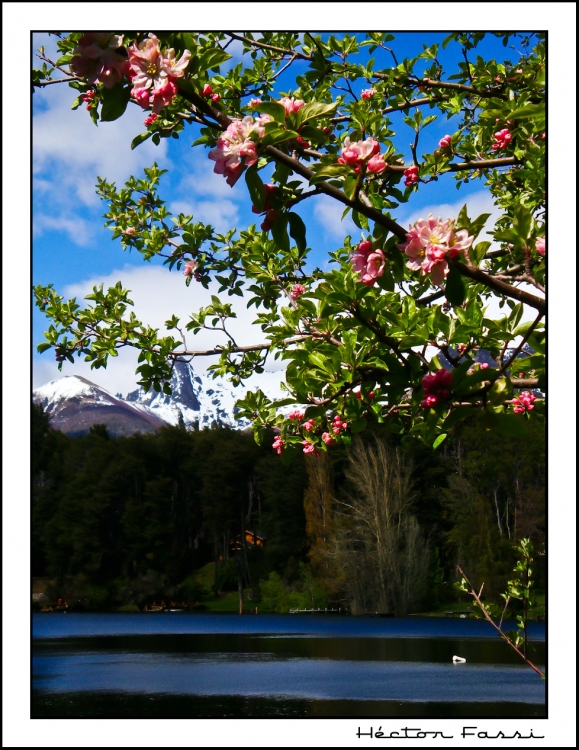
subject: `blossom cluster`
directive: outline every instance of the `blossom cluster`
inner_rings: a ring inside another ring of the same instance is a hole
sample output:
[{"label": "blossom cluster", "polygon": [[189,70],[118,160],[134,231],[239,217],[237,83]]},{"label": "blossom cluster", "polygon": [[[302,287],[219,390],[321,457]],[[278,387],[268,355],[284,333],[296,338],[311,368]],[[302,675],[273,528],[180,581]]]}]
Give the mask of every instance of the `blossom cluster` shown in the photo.
[{"label": "blossom cluster", "polygon": [[410,186],[416,183],[419,179],[419,170],[416,165],[412,165],[412,166],[405,170],[403,174],[405,178],[405,186]]},{"label": "blossom cluster", "polygon": [[276,451],[278,455],[281,455],[283,451],[283,441],[280,435],[276,436],[272,445],[272,448]]},{"label": "blossom cluster", "polygon": [[225,175],[227,183],[231,186],[235,185],[242,173],[244,166],[249,167],[256,163],[258,159],[255,142],[251,136],[263,137],[265,133],[265,126],[271,119],[269,115],[265,114],[257,118],[247,116],[242,119],[235,118],[218,139],[216,148],[211,150],[208,155],[210,159],[215,161],[214,173]]},{"label": "blossom cluster", "polygon": [[361,98],[364,99],[369,99],[373,97],[376,93],[376,89],[372,88],[368,89],[366,89],[361,92]]},{"label": "blossom cluster", "polygon": [[437,405],[441,401],[449,398],[452,392],[453,372],[441,369],[432,374],[430,373],[421,378],[425,396],[420,405],[424,408],[431,408]]},{"label": "blossom cluster", "polygon": [[406,241],[398,246],[409,258],[406,265],[409,269],[422,272],[422,276],[430,274],[433,284],[440,286],[448,272],[448,258],[455,259],[461,254],[468,258],[467,252],[474,239],[466,229],[455,230],[453,220],[448,219],[443,222],[441,218],[435,219],[432,213],[428,218],[418,220],[408,232]]},{"label": "blossom cluster", "polygon": [[112,88],[124,78],[129,73],[129,64],[126,58],[117,53],[123,42],[123,36],[112,34],[108,32],[91,32],[83,35],[79,40],[77,46],[74,50],[70,65],[75,75],[86,78],[89,84],[100,82],[108,89]]},{"label": "blossom cluster", "polygon": [[439,142],[439,146],[441,149],[450,148],[452,144],[452,137],[449,135],[445,135]]},{"label": "blossom cluster", "polygon": [[386,261],[383,251],[380,249],[373,249],[372,243],[368,240],[363,240],[357,247],[355,252],[351,257],[350,261],[355,271],[360,274],[360,281],[367,286],[373,286],[377,278],[383,275]]},{"label": "blossom cluster", "polygon": [[354,168],[354,172],[359,172],[363,165],[367,172],[376,174],[380,173],[386,169],[387,165],[384,159],[384,155],[380,154],[380,145],[374,138],[369,138],[364,141],[359,141],[352,143],[349,136],[344,139],[341,155],[338,159],[338,164],[346,164]]},{"label": "blossom cluster", "polygon": [[214,93],[212,88],[209,84],[205,84],[202,90],[202,96],[209,98],[214,102],[220,101],[221,97],[218,93]]},{"label": "blossom cluster", "polygon": [[304,412],[298,410],[294,410],[287,417],[291,420],[299,420],[303,419],[304,415]]},{"label": "blossom cluster", "polygon": [[531,411],[535,408],[533,404],[536,398],[531,392],[527,391],[522,391],[519,396],[513,399],[514,408],[513,409],[514,413],[518,414],[523,413],[527,411]]},{"label": "blossom cluster", "polygon": [[335,435],[339,435],[341,432],[345,431],[348,427],[348,423],[344,421],[337,415],[333,419],[332,427],[332,431]]},{"label": "blossom cluster", "polygon": [[496,151],[497,150],[505,148],[509,143],[512,139],[512,135],[507,128],[505,128],[494,134],[494,138],[498,142],[492,145],[492,149]]},{"label": "blossom cluster", "polygon": [[176,79],[182,77],[191,57],[190,51],[186,49],[178,61],[173,48],[161,52],[159,40],[153,33],[149,33],[147,38],[138,45],[135,41],[128,51],[129,55],[130,75],[132,82],[131,96],[145,109],[152,108],[154,113],[158,113],[164,106],[169,106],[177,92]]},{"label": "blossom cluster", "polygon": [[300,284],[294,284],[291,289],[289,293],[292,300],[296,301],[300,297],[306,292],[306,288]]}]

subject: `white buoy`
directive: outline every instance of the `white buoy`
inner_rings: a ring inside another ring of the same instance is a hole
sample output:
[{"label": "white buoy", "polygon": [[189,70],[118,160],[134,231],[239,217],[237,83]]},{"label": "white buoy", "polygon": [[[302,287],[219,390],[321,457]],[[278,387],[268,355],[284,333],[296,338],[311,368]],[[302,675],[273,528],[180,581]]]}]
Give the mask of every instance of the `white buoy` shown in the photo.
[{"label": "white buoy", "polygon": [[455,655],[452,657],[452,661],[455,663],[466,663],[466,659]]}]

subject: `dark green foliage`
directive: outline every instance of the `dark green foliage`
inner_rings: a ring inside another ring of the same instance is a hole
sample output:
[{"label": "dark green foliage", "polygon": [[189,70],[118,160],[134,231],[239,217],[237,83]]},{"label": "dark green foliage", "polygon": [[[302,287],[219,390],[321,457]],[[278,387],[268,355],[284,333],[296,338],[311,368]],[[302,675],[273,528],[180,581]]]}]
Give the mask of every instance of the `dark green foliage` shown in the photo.
[{"label": "dark green foliage", "polygon": [[[94,426],[86,437],[72,439],[52,429],[40,406],[32,409],[32,574],[53,580],[51,591],[57,596],[74,592],[90,609],[130,603],[139,604],[169,596],[194,602],[216,590],[236,590],[240,575],[244,586],[259,595],[259,581],[268,581],[275,570],[287,591],[302,595],[306,578],[311,589],[321,585],[337,605],[343,602],[341,593],[329,586],[328,572],[314,563],[321,540],[307,535],[304,503],[309,480],[306,462],[317,460],[300,454],[286,467],[271,448],[274,434],[266,433],[261,447],[256,445],[251,434],[223,428],[187,431],[182,426],[165,428],[154,434],[112,438],[103,425]],[[435,452],[418,442],[403,445],[381,425],[374,430],[412,464],[413,498],[412,512],[432,552],[428,568],[429,590],[423,609],[453,601],[457,563],[475,580],[484,582],[489,599],[503,591],[512,569],[512,544],[527,536],[539,547],[545,538],[545,459],[543,426],[527,419],[525,439],[500,435],[476,420],[463,427]],[[331,460],[328,490],[338,500],[346,488],[345,470],[350,449],[338,445],[327,454]],[[247,528],[267,539],[263,548],[244,545],[237,554],[229,545]],[[537,556],[533,569],[537,589],[545,588],[544,556]],[[208,564],[216,568],[201,587],[193,572]],[[370,431],[361,435],[365,443],[374,439]]]}]

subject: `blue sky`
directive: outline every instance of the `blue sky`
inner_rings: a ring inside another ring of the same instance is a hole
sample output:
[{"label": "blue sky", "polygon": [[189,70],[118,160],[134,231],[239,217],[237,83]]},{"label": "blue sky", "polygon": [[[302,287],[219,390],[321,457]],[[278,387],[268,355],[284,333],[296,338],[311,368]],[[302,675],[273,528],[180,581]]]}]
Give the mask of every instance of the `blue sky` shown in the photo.
[{"label": "blue sky", "polygon": [[[135,292],[136,312],[146,322],[159,326],[174,312],[186,319],[188,314],[208,302],[208,293],[197,284],[185,289],[183,275],[166,270],[159,259],[145,265],[138,253],[123,252],[119,241],[111,242],[111,232],[103,227],[102,215],[107,208],[94,193],[97,175],[122,184],[131,174],[137,175],[154,161],[170,171],[162,180],[160,193],[172,211],[193,214],[194,219],[213,224],[219,232],[236,226],[240,230],[255,222],[244,179],[231,188],[222,177],[214,174],[206,149],[190,146],[198,135],[198,126],[189,126],[178,140],[163,141],[157,148],[149,140],[131,152],[129,146],[133,137],[144,130],[144,111],[130,103],[126,116],[112,123],[101,123],[95,128],[83,106],[72,112],[70,107],[76,93],[66,85],[56,85],[35,92],[33,99],[33,283],[53,283],[61,295],[83,297],[95,283],[115,284],[118,280]],[[425,186],[393,214],[400,223],[407,224],[431,210],[451,216],[468,200],[473,215],[493,209],[482,182],[477,180],[457,191],[455,181],[449,176]],[[307,224],[312,263],[324,266],[329,252],[342,244],[345,234],[359,240],[360,233],[349,216],[342,221],[343,206],[324,195],[303,202],[297,209]],[[111,389],[125,393],[135,387],[134,365],[135,353],[124,353],[105,370],[91,372],[83,362],[65,363],[61,374],[82,374]],[[424,46],[442,42],[444,33],[401,33],[389,44],[399,60],[419,54]],[[453,122],[442,116],[422,132],[418,153],[433,151],[442,136],[455,130]],[[34,387],[60,376],[51,350],[42,355],[34,354]],[[415,134],[403,121],[403,113],[392,114],[395,142],[407,162],[411,159],[409,145]],[[481,46],[480,53],[502,60],[515,60],[518,54],[490,36]],[[236,333],[247,343],[261,340],[241,302]],[[451,45],[438,51],[447,76],[455,72],[460,53]],[[56,38],[47,34],[34,34],[32,55],[42,44],[48,57],[55,60]],[[279,92],[291,92],[300,64],[279,78]],[[47,318],[35,309],[33,317],[34,343],[41,341]],[[373,53],[378,68],[392,65],[391,55],[381,49]],[[234,41],[227,50],[234,55],[227,67],[244,60],[240,43]],[[214,345],[220,341],[206,332],[195,341],[195,348]],[[362,80],[356,82],[357,93],[370,84]],[[361,61],[370,57],[366,47],[358,55]],[[198,360],[195,367],[204,368],[210,360]]]}]

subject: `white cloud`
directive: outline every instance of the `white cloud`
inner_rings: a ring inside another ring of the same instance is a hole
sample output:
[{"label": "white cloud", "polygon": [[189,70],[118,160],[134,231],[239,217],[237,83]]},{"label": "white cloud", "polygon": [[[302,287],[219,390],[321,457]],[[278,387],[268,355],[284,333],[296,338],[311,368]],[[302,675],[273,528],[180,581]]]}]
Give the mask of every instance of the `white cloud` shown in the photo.
[{"label": "white cloud", "polygon": [[331,237],[337,239],[342,239],[348,234],[355,234],[359,231],[349,215],[342,219],[342,215],[345,208],[342,204],[333,199],[328,196],[323,195],[313,197],[314,205],[314,216],[324,228]]},{"label": "white cloud", "polygon": [[51,202],[69,206],[72,198],[84,205],[97,205],[99,200],[95,193],[96,176],[106,177],[109,181],[122,182],[134,173],[156,161],[163,166],[167,165],[165,140],[157,148],[149,140],[131,152],[130,144],[135,135],[143,131],[143,111],[135,105],[129,104],[126,114],[115,122],[102,122],[96,128],[82,105],[76,112],[70,109],[76,93],[66,85],[55,85],[34,94],[45,108],[35,114],[33,122],[34,174],[42,180],[41,187],[50,192]]},{"label": "white cloud", "polygon": [[85,246],[91,241],[94,231],[90,223],[77,216],[54,215],[40,214],[35,214],[33,226],[34,235],[39,236],[46,230],[57,230],[66,233],[74,244],[81,246]]},{"label": "white cloud", "polygon": [[[76,297],[79,304],[86,294],[92,292],[93,287],[102,283],[105,289],[121,281],[124,288],[131,290],[129,297],[134,303],[134,312],[143,323],[159,329],[161,335],[170,334],[179,338],[177,331],[167,332],[164,323],[174,314],[180,318],[183,331],[191,313],[211,303],[211,294],[217,294],[218,284],[211,283],[208,291],[195,281],[186,288],[182,274],[157,267],[134,267],[126,266],[99,279],[93,278],[65,287],[62,293],[66,299]],[[35,359],[34,370],[34,387],[40,385],[63,374],[78,374],[96,382],[114,393],[119,392],[126,393],[136,387],[137,352],[128,348],[110,361],[107,369],[93,370],[81,358],[73,365],[65,361],[61,374],[57,371],[56,363],[48,360],[49,351],[46,356]],[[240,297],[220,295],[231,304],[238,317],[228,322],[228,329],[239,345],[257,344],[266,340],[260,327],[253,324],[255,308],[248,310]],[[203,330],[196,336],[185,331],[187,349],[196,351],[210,349],[228,340],[222,332]],[[272,358],[263,377],[264,381],[279,380],[285,368],[284,364],[276,361]],[[201,372],[217,361],[217,357],[199,357],[194,360],[195,369]],[[261,382],[259,375],[251,382]]]}]

